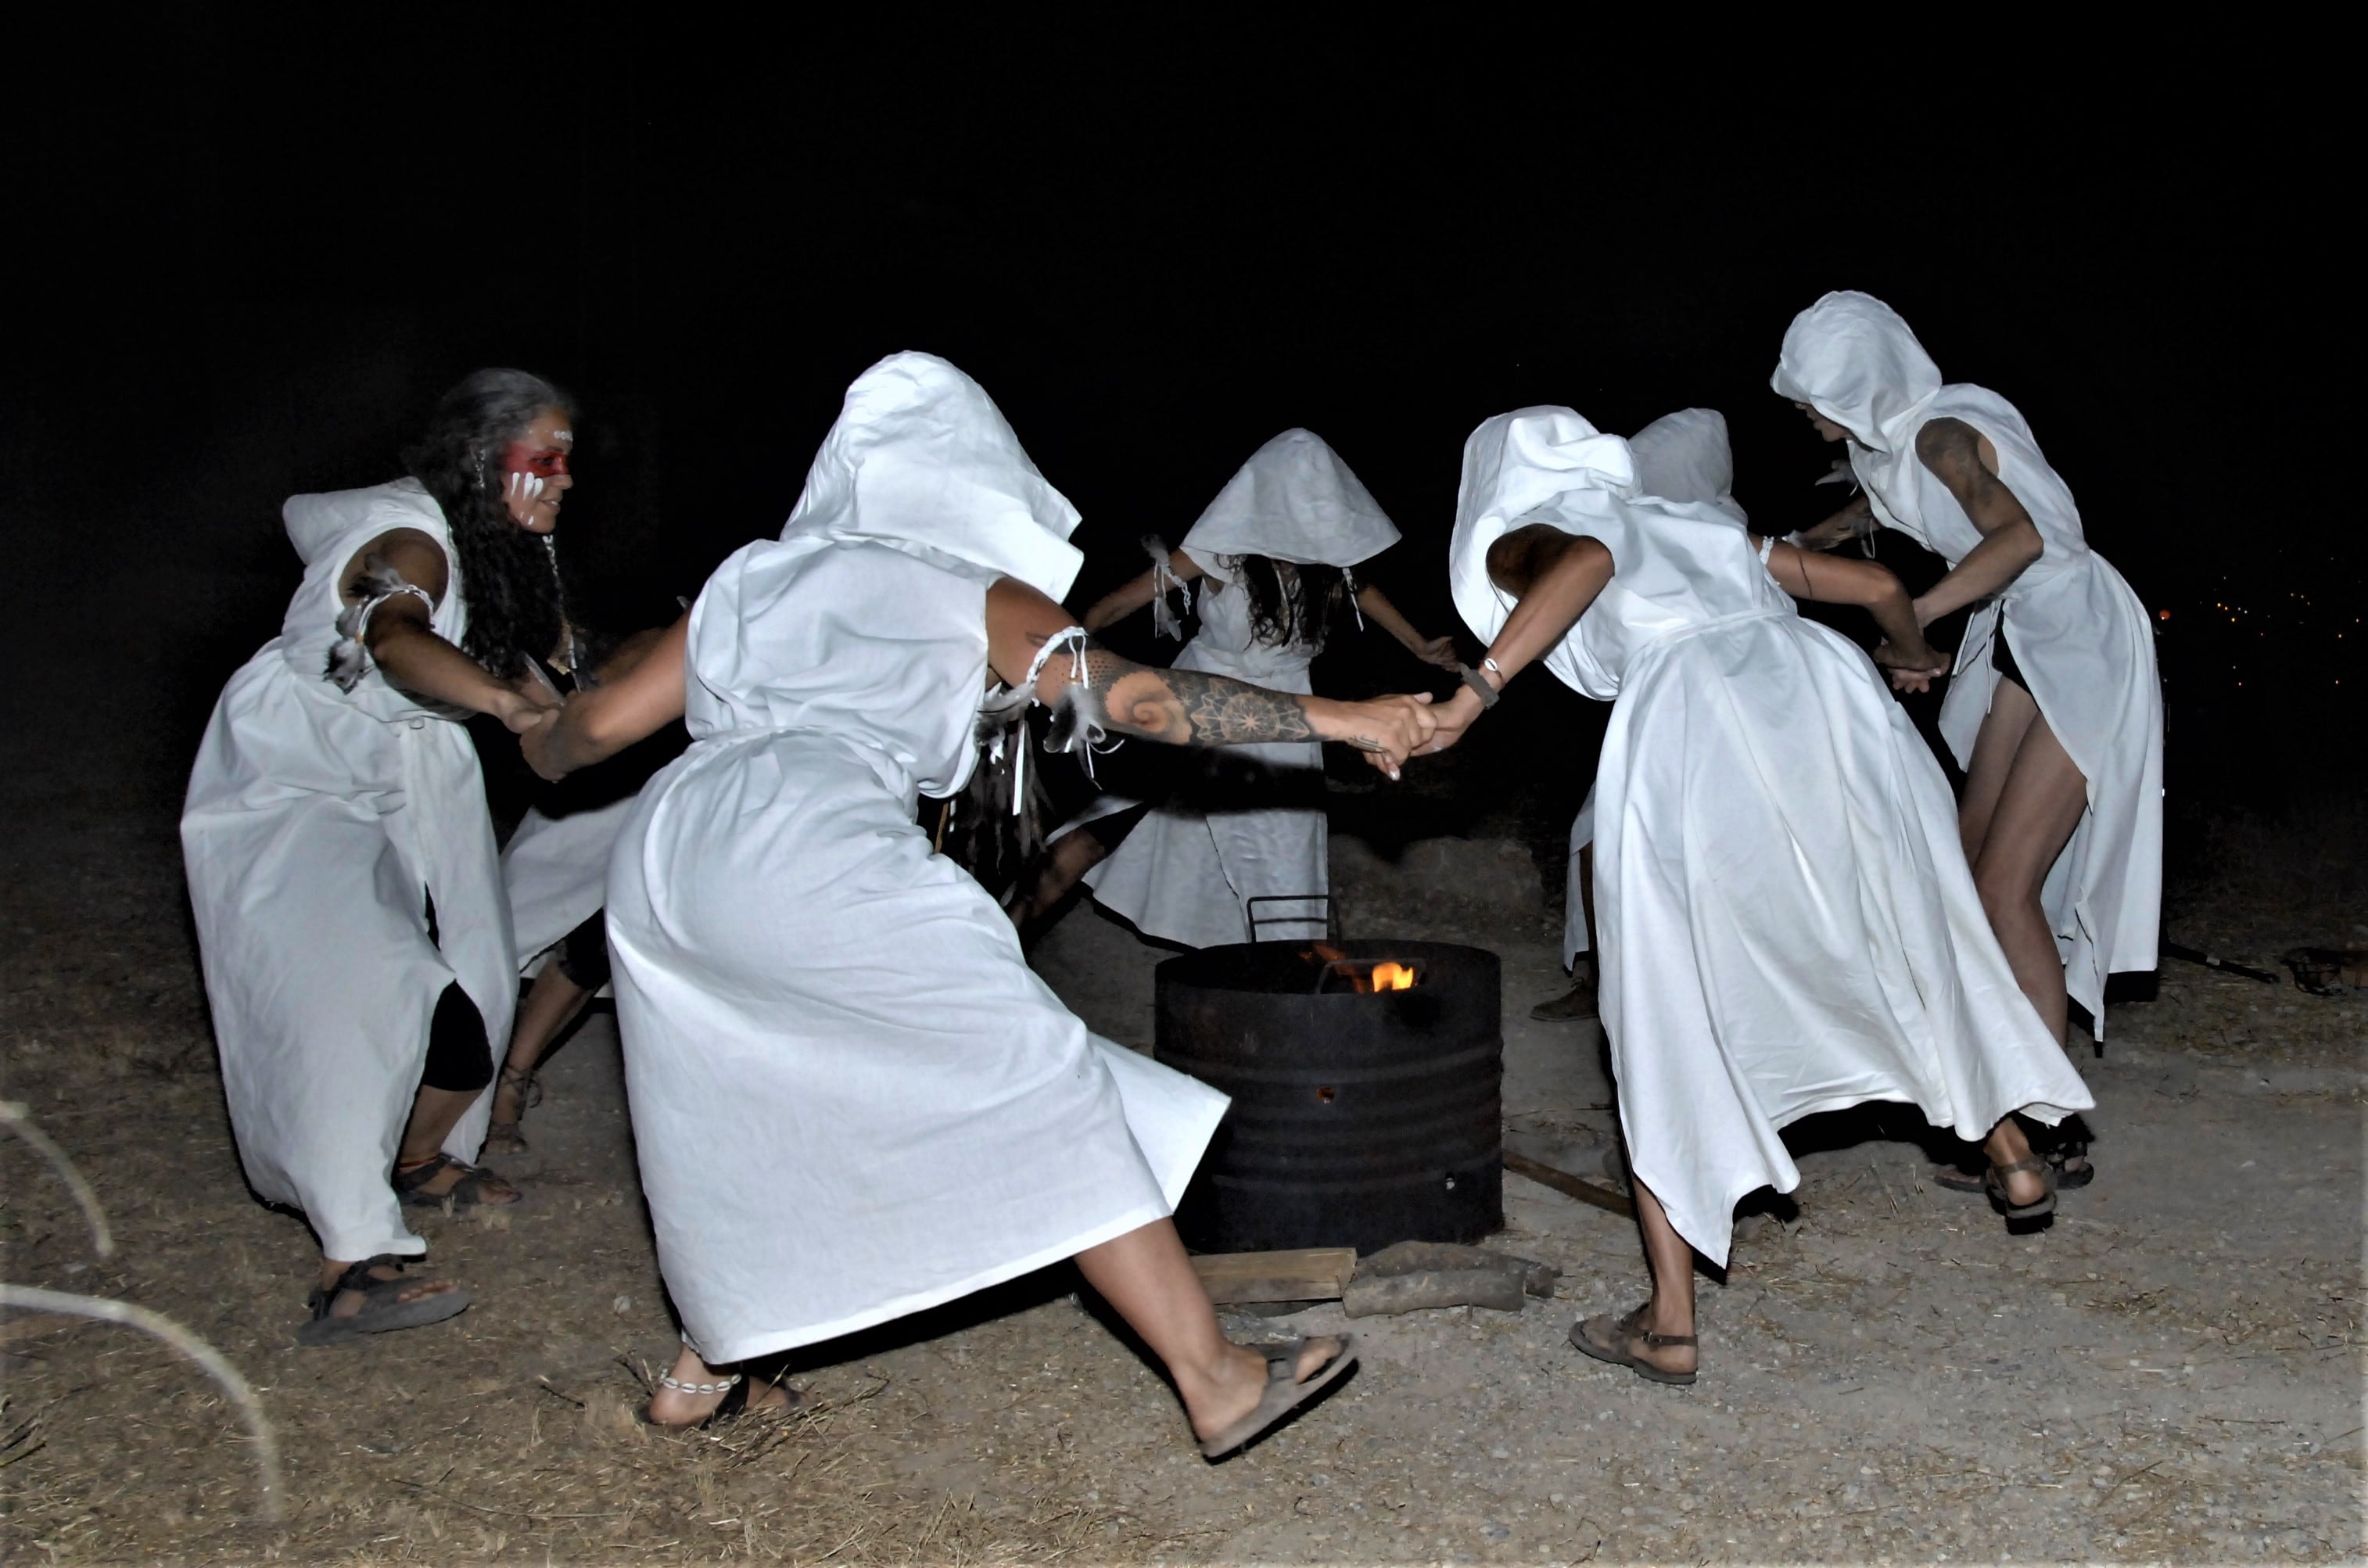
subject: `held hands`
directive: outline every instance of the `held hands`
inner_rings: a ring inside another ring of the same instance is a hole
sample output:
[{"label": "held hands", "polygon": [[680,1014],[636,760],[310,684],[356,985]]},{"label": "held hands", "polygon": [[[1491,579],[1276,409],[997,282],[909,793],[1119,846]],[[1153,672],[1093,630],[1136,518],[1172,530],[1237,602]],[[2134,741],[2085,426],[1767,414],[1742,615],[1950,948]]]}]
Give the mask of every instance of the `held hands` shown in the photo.
[{"label": "held hands", "polygon": [[1364,753],[1367,761],[1392,779],[1398,779],[1404,761],[1422,748],[1437,726],[1429,693],[1390,697],[1338,704],[1338,721],[1328,727],[1325,738],[1339,741]]},{"label": "held hands", "polygon": [[1885,671],[1896,692],[1920,692],[1929,690],[1932,680],[1948,675],[1951,662],[1938,654],[1918,637],[1914,646],[1903,646],[1887,640],[1879,642],[1871,654],[1876,664]]},{"label": "held hands", "polygon": [[1471,724],[1486,710],[1478,696],[1465,687],[1434,710],[1436,723],[1429,740],[1419,750],[1417,755],[1434,755],[1451,748],[1463,739]]}]

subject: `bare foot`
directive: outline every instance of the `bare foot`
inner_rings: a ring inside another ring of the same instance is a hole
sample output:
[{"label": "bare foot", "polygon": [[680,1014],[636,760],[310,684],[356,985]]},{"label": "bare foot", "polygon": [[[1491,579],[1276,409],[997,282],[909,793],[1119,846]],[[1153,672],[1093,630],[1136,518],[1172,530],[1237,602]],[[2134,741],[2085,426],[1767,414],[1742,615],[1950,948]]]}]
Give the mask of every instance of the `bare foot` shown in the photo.
[{"label": "bare foot", "polygon": [[[662,1382],[654,1389],[648,1406],[648,1418],[652,1425],[669,1427],[695,1427],[712,1416],[729,1393],[734,1373],[732,1366],[710,1366],[686,1345],[667,1374],[677,1382],[694,1385],[690,1390],[677,1389]],[[751,1380],[745,1408],[749,1414],[791,1409],[799,1403],[799,1396],[784,1384],[761,1379]]]},{"label": "bare foot", "polygon": [[[1188,1411],[1196,1437],[1204,1441],[1224,1432],[1255,1410],[1263,1399],[1268,1381],[1266,1358],[1258,1350],[1229,1343],[1221,1368],[1212,1380],[1215,1386],[1197,1400],[1188,1400]],[[1294,1382],[1303,1382],[1322,1370],[1344,1349],[1338,1337],[1326,1336],[1307,1339],[1294,1368]]]}]

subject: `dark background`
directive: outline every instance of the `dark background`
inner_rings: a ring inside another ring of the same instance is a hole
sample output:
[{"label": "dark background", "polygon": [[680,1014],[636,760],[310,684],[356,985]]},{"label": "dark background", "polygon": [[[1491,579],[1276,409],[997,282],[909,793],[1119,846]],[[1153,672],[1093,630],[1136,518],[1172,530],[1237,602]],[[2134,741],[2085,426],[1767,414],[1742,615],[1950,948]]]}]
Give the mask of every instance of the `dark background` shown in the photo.
[{"label": "dark background", "polygon": [[[2160,611],[2175,799],[2258,801],[2338,784],[2362,716],[2364,563],[2351,481],[2352,283],[2336,273],[2334,220],[2357,194],[2295,63],[2169,47],[2152,55],[1952,64],[1906,43],[1822,33],[1713,76],[1677,51],[1481,19],[1402,29],[1228,22],[1017,33],[896,17],[871,32],[785,33],[630,8],[441,14],[407,9],[183,18],[19,55],[6,155],[18,279],[7,295],[0,491],[13,549],[13,635],[74,638],[164,697],[183,756],[222,678],[273,630],[296,573],[276,517],[287,493],[383,481],[437,392],[479,363],[518,363],[568,384],[585,406],[562,551],[586,617],[623,629],[666,618],[730,549],[779,528],[847,381],[883,353],[924,347],[963,366],[995,395],[1043,472],[1085,511],[1079,604],[1139,567],[1138,534],[1177,538],[1257,444],[1295,424],[1332,441],[1406,535],[1372,570],[1425,631],[1455,630],[1441,572],[1463,436],[1491,413],[1553,401],[1622,432],[1687,403],[1723,409],[1736,438],[1739,496],[1763,528],[1800,527],[1839,499],[1810,485],[1835,456],[1766,385],[1785,323],[1828,287],[1869,290],[1906,314],[1950,379],[1990,384],[2020,405],[2081,502],[2089,539]],[[1369,640],[1328,661],[1331,686],[1421,684],[1423,670]],[[1600,722],[1551,692],[1526,701],[1575,724],[1571,767]],[[1885,555],[1916,581],[1935,566],[1895,539]]]}]

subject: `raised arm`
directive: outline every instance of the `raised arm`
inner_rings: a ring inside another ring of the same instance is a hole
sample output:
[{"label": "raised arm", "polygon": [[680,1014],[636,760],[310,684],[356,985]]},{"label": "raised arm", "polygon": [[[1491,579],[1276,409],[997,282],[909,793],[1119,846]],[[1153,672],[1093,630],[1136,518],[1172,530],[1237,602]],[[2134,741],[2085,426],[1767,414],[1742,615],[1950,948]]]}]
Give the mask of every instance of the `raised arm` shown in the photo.
[{"label": "raised arm", "polygon": [[[1611,577],[1615,564],[1609,549],[1593,538],[1569,535],[1543,523],[1508,531],[1491,546],[1486,559],[1491,580],[1499,590],[1516,596],[1517,602],[1474,676],[1497,690],[1565,638]],[[1440,752],[1456,743],[1486,706],[1468,684],[1440,709],[1437,733],[1423,752]]]},{"label": "raised arm", "polygon": [[[1098,631],[1148,605],[1156,593],[1155,571],[1148,569],[1097,601],[1079,622],[1087,632]],[[1178,582],[1190,582],[1203,574],[1200,565],[1180,550],[1169,552],[1168,570]]]},{"label": "raised arm", "polygon": [[[1087,641],[1080,662],[1064,651],[1043,660],[1036,677],[1034,696],[1050,707],[1066,701],[1084,703],[1091,722],[1109,732],[1171,744],[1202,746],[1279,741],[1337,741],[1354,746],[1390,778],[1433,730],[1428,696],[1391,697],[1353,703],[1274,691],[1215,675],[1139,665]],[[1044,646],[1076,623],[1059,605],[1031,587],[1007,577],[990,587],[986,608],[989,665],[997,676],[1015,687],[1026,682]]]},{"label": "raised arm", "polygon": [[601,761],[683,715],[685,709],[685,653],[689,616],[688,612],[629,664],[614,661],[603,668],[601,684],[570,698],[554,721],[522,736],[520,747],[529,766],[541,777],[554,781],[579,768]]},{"label": "raised arm", "polygon": [[1817,602],[1857,606],[1867,610],[1884,636],[1873,656],[1885,667],[1896,688],[1918,691],[1927,689],[1931,679],[1947,672],[1948,661],[1934,652],[1925,641],[1911,601],[1894,573],[1875,562],[1826,557],[1812,561],[1808,553],[1785,541],[1768,544],[1767,567],[1779,585],[1794,597]]},{"label": "raised arm", "polygon": [[1360,585],[1354,597],[1362,613],[1387,631],[1418,659],[1450,670],[1459,667],[1452,638],[1425,639],[1393,604],[1378,585],[1370,582]]},{"label": "raised arm", "polygon": [[1914,605],[1919,627],[1999,591],[2043,554],[2044,540],[2026,508],[1997,474],[1998,458],[1993,445],[1970,426],[1951,416],[1930,420],[1918,430],[1916,442],[1918,459],[1939,477],[1984,538]]},{"label": "raised arm", "polygon": [[449,564],[442,546],[425,531],[397,528],[370,541],[350,560],[340,581],[340,596],[348,611],[366,616],[359,629],[359,641],[388,682],[404,692],[500,719],[514,732],[525,732],[559,701],[556,693],[501,681],[432,629],[431,617],[450,586]]}]

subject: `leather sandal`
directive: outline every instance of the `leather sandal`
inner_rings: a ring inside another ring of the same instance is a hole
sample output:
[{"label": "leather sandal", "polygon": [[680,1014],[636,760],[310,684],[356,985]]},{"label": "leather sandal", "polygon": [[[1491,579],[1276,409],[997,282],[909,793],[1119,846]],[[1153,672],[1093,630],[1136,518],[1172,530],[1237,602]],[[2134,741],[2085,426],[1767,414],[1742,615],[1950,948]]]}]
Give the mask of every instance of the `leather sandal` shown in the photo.
[{"label": "leather sandal", "polygon": [[[2015,1233],[2043,1228],[2044,1222],[2051,1219],[2056,1208],[2056,1187],[2054,1172],[2045,1160],[2034,1157],[2001,1166],[1992,1165],[1985,1176],[1986,1189],[1992,1207],[2006,1219],[2009,1232]],[[2031,1202],[2018,1205],[2009,1197],[2005,1177],[2019,1173],[2035,1173],[2043,1178],[2044,1189],[2042,1197]]]},{"label": "leather sandal", "polygon": [[[455,1213],[481,1207],[511,1207],[522,1200],[522,1194],[508,1199],[493,1199],[486,1197],[485,1182],[503,1180],[491,1167],[472,1166],[440,1151],[417,1167],[397,1167],[391,1183],[404,1206],[441,1210],[449,1201]],[[447,1191],[436,1194],[424,1189],[445,1170],[457,1168],[466,1174]]]},{"label": "leather sandal", "polygon": [[[349,1343],[365,1335],[427,1325],[459,1314],[472,1303],[472,1292],[459,1288],[403,1301],[399,1297],[418,1281],[401,1277],[400,1270],[420,1258],[384,1254],[351,1265],[332,1286],[315,1288],[307,1298],[313,1319],[297,1330],[297,1342],[309,1347]],[[340,1294],[357,1291],[364,1300],[356,1313],[337,1315],[333,1310]],[[379,1278],[371,1271],[384,1267],[397,1270],[397,1278]]]},{"label": "leather sandal", "polygon": [[1627,1368],[1647,1381],[1672,1386],[1688,1386],[1697,1381],[1698,1370],[1672,1371],[1659,1367],[1635,1354],[1630,1346],[1639,1342],[1648,1348],[1698,1347],[1698,1336],[1662,1335],[1642,1327],[1649,1303],[1615,1320],[1606,1313],[1575,1323],[1568,1336],[1573,1346],[1594,1359]]},{"label": "leather sandal", "polygon": [[1267,1362],[1267,1381],[1259,1403],[1253,1410],[1221,1432],[1199,1444],[1204,1459],[1214,1461],[1245,1447],[1275,1427],[1351,1368],[1357,1360],[1353,1335],[1326,1335],[1337,1341],[1338,1347],[1331,1358],[1302,1381],[1297,1376],[1297,1365],[1308,1341],[1299,1338],[1281,1345],[1252,1346]]}]

